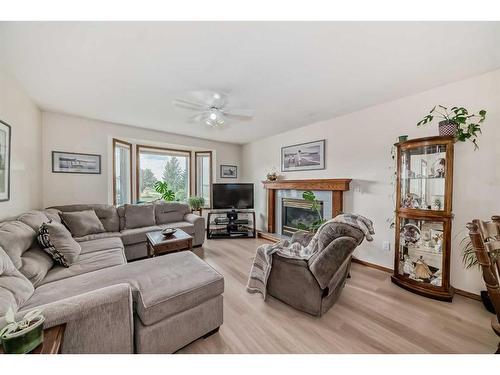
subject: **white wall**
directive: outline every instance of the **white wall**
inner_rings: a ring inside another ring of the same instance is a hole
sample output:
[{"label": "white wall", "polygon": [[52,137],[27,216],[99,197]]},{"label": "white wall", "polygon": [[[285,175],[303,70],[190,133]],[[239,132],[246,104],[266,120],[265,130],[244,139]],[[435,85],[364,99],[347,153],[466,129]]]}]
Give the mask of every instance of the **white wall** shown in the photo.
[{"label": "white wall", "polygon": [[42,129],[41,122],[41,114],[38,108],[31,100],[16,80],[4,72],[0,70],[0,119],[11,126],[11,162],[10,201],[0,202],[0,219],[12,217],[32,208],[39,208],[42,204],[42,190],[41,133]]},{"label": "white wall", "polygon": [[[453,286],[475,293],[484,288],[479,271],[464,271],[461,261],[459,242],[466,234],[465,223],[474,218],[488,219],[491,215],[500,213],[500,95],[500,70],[488,73],[343,116],[320,122],[245,145],[243,149],[243,179],[256,183],[256,205],[259,228],[264,229],[266,222],[266,194],[261,182],[272,167],[280,168],[280,147],[303,142],[326,139],[326,170],[283,173],[283,178],[289,179],[314,178],[352,178],[351,190],[345,194],[345,211],[362,214],[374,220],[376,235],[372,243],[364,242],[356,252],[355,257],[393,269],[394,249],[394,231],[390,229],[386,220],[392,217],[394,209],[393,197],[394,187],[391,183],[391,163],[390,148],[399,135],[408,134],[410,138],[437,135],[437,124],[433,123],[419,129],[415,124],[436,104],[464,106],[472,110],[486,109],[488,114],[483,133],[479,140],[480,149],[474,152],[471,143],[457,143],[455,149],[453,211],[455,215],[452,236],[451,281]],[[391,252],[383,251],[382,241],[391,241]]]},{"label": "white wall", "polygon": [[[217,181],[230,181],[237,182],[239,179],[219,179],[220,164],[237,165],[241,174],[240,162],[242,147],[238,145],[212,141],[106,122],[49,112],[42,112],[43,142],[43,205],[47,206],[77,203],[112,203],[112,189],[111,185],[112,167],[112,138],[116,138],[134,143],[166,146],[178,149],[203,150],[213,150],[213,167]],[[101,155],[102,173],[98,175],[66,174],[52,173],[51,156],[52,151],[80,152]]]}]

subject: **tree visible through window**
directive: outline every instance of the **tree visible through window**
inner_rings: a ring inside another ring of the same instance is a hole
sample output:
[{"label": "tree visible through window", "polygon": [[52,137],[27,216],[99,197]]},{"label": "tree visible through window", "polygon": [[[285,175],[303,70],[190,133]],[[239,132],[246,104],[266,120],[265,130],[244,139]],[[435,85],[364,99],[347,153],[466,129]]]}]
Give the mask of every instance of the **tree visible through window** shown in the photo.
[{"label": "tree visible through window", "polygon": [[190,152],[179,151],[141,146],[138,146],[139,151],[138,155],[139,173],[138,200],[148,202],[161,198],[160,194],[156,192],[154,186],[157,181],[166,181],[169,187],[175,194],[175,200],[183,202],[187,201],[189,194]]}]

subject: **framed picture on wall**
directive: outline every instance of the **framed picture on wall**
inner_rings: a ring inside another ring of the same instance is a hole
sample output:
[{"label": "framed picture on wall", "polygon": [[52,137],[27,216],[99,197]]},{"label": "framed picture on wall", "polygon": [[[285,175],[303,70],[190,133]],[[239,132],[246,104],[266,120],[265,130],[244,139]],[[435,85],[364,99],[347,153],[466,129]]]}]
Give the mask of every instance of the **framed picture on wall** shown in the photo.
[{"label": "framed picture on wall", "polygon": [[237,166],[227,165],[221,165],[220,168],[220,177],[223,178],[237,178]]},{"label": "framed picture on wall", "polygon": [[66,173],[89,174],[101,174],[101,155],[66,152],[56,151],[52,151],[52,173]]},{"label": "framed picture on wall", "polygon": [[325,139],[311,142],[287,146],[281,148],[281,172],[313,170],[325,169]]},{"label": "framed picture on wall", "polygon": [[8,201],[10,198],[10,165],[11,143],[11,127],[6,123],[0,120],[0,201]]}]

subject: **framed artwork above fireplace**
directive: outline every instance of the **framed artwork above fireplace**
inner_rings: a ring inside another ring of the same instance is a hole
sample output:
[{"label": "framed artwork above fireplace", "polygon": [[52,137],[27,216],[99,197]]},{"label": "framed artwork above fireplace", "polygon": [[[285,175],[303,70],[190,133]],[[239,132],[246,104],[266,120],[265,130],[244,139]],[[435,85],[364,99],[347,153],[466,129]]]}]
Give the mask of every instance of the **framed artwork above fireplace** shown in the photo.
[{"label": "framed artwork above fireplace", "polygon": [[312,170],[325,169],[325,139],[311,142],[287,146],[281,148],[281,171],[283,172]]}]

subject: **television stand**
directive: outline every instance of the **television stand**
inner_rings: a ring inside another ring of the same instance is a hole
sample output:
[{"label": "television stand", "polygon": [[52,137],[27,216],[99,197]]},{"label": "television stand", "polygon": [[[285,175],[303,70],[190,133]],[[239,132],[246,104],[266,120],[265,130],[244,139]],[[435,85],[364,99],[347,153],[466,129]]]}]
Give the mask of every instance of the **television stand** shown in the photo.
[{"label": "television stand", "polygon": [[208,212],[207,225],[207,239],[236,238],[256,238],[255,213],[253,210],[216,210]]}]

